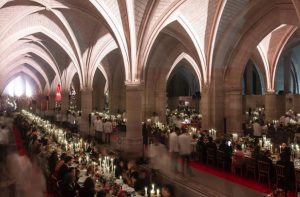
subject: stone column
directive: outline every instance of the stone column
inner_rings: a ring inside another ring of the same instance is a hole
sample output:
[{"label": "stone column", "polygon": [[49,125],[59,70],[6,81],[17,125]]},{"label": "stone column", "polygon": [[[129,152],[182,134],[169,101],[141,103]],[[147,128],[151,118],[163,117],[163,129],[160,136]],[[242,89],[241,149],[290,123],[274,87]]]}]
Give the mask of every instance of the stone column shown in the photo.
[{"label": "stone column", "polygon": [[202,120],[201,125],[202,123],[202,129],[210,129],[211,125],[210,124],[210,103],[209,88],[205,86],[206,87],[202,87],[200,103],[200,110],[199,110],[202,115]]},{"label": "stone column", "polygon": [[141,156],[142,156],[143,152],[142,135],[142,126],[141,124],[142,120],[142,116],[143,108],[142,110],[143,102],[144,84],[142,83],[126,83],[126,113],[127,119],[126,128],[127,126],[126,134],[126,138],[125,151],[127,156],[133,158],[137,158]]},{"label": "stone column", "polygon": [[55,102],[56,104],[55,98],[56,94],[55,96],[56,93],[54,92],[50,92],[49,96],[48,97],[48,109],[49,111],[53,111],[55,107]]},{"label": "stone column", "polygon": [[265,97],[265,119],[268,123],[269,122],[278,118],[277,111],[277,97],[275,93],[276,92],[266,92]]},{"label": "stone column", "polygon": [[247,66],[246,69],[246,85],[245,83],[246,87],[246,95],[250,95],[253,94],[253,65],[251,64]]},{"label": "stone column", "polygon": [[117,106],[118,108],[117,104],[117,101],[119,96],[115,91],[111,90],[109,92],[109,109],[111,114],[113,114],[117,113]]},{"label": "stone column", "polygon": [[63,91],[61,91],[61,114],[66,115],[66,112],[69,108],[69,91],[65,90]]},{"label": "stone column", "polygon": [[166,108],[167,96],[165,91],[157,91],[155,95],[156,95],[156,108],[155,112],[157,112],[159,117],[159,121],[163,123],[166,123]]},{"label": "stone column", "polygon": [[81,90],[81,109],[82,113],[81,114],[80,131],[82,135],[90,135],[90,128],[89,119],[89,115],[92,111],[92,97],[93,97],[92,93],[92,89],[88,88],[86,88]]},{"label": "stone column", "polygon": [[225,94],[226,99],[225,100],[225,110],[227,125],[227,129],[228,133],[230,133],[234,132],[242,134],[242,124],[243,120],[242,105],[242,91],[238,89],[234,89],[232,90],[227,90]]}]

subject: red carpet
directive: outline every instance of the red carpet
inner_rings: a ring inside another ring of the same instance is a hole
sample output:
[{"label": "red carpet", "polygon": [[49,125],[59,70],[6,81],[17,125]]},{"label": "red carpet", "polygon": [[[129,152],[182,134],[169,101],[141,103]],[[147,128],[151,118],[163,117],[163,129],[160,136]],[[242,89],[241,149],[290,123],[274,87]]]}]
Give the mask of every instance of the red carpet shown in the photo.
[{"label": "red carpet", "polygon": [[[191,167],[197,170],[217,177],[229,181],[234,182],[232,183],[237,184],[257,191],[263,193],[269,194],[271,191],[266,185],[260,184],[257,182],[253,180],[247,179],[243,177],[234,175],[234,174],[227,172],[222,171],[217,169],[210,166],[205,165],[198,162],[193,162],[193,161],[189,164],[191,164]],[[288,197],[292,197],[297,196],[293,193],[289,192]]]},{"label": "red carpet", "polygon": [[24,147],[23,142],[20,131],[17,128],[13,127],[13,133],[15,138],[15,142],[17,147],[17,149],[19,153],[19,155],[24,156],[24,155],[28,155],[27,152],[27,151]]}]

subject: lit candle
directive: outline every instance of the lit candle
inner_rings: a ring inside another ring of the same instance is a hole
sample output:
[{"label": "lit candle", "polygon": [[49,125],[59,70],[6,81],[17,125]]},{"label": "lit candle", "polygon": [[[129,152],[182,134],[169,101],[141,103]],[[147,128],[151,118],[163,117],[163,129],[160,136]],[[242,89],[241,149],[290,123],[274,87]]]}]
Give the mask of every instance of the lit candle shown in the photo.
[{"label": "lit candle", "polygon": [[156,192],[157,197],[161,196],[160,195],[160,191],[161,190],[157,189],[157,194]]},{"label": "lit candle", "polygon": [[145,196],[147,197],[148,195],[148,190],[147,192],[148,188],[146,186],[145,188]]},{"label": "lit candle", "polygon": [[280,147],[280,154],[281,152],[281,148],[282,148],[280,144],[279,149]]}]

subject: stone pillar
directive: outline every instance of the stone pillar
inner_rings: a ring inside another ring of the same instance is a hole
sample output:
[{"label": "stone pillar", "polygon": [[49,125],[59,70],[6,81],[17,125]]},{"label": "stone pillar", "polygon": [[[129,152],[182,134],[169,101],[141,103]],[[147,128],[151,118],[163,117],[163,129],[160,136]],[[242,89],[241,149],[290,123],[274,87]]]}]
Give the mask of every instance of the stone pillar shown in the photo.
[{"label": "stone pillar", "polygon": [[55,98],[56,94],[55,96],[56,93],[54,92],[50,92],[48,99],[48,110],[50,111],[54,111],[55,107],[55,102],[56,104]]},{"label": "stone pillar", "polygon": [[246,95],[250,95],[253,94],[253,65],[251,64],[247,66],[246,69],[246,85],[245,83],[246,87]]},{"label": "stone pillar", "polygon": [[284,57],[284,93],[286,94],[291,93],[291,70],[290,59],[290,55],[286,55],[288,56]]},{"label": "stone pillar", "polygon": [[287,110],[293,110],[294,112],[294,94],[290,93],[286,93],[288,94],[285,94],[285,112],[289,111]]},{"label": "stone pillar", "polygon": [[126,128],[127,126],[126,134],[126,138],[125,151],[127,156],[133,158],[137,158],[141,156],[142,156],[143,152],[142,135],[142,124],[141,126],[143,109],[142,110],[143,102],[144,84],[142,83],[126,83],[126,113],[127,119]]},{"label": "stone pillar", "polygon": [[210,88],[210,95],[209,100],[210,102],[211,124],[210,126],[216,129],[220,133],[225,131],[224,116],[225,118],[225,103],[224,80],[222,80],[224,77],[224,68],[217,67],[213,67],[212,78],[212,80],[209,86]]},{"label": "stone pillar", "polygon": [[166,123],[166,108],[167,96],[165,91],[157,91],[155,95],[156,95],[156,108],[155,112],[157,112],[159,117],[159,121],[163,123]]},{"label": "stone pillar", "polygon": [[110,90],[109,95],[109,110],[111,114],[115,114],[117,113],[117,109],[118,105],[117,107],[117,102],[119,95],[112,90]]},{"label": "stone pillar", "polygon": [[64,90],[66,91],[61,91],[61,114],[66,115],[66,112],[69,108],[69,91],[68,91]]},{"label": "stone pillar", "polygon": [[228,133],[230,133],[234,132],[242,134],[242,124],[243,120],[242,105],[242,91],[238,89],[233,89],[235,90],[230,90],[226,91],[225,96],[226,97],[225,104],[225,112],[226,116],[227,128]]},{"label": "stone pillar", "polygon": [[266,92],[265,97],[265,119],[267,122],[271,122],[271,121],[276,119],[278,118],[277,111],[277,97],[275,93],[273,92]]},{"label": "stone pillar", "polygon": [[200,110],[199,110],[202,115],[202,120],[201,125],[202,123],[202,129],[210,129],[211,125],[210,124],[210,103],[209,88],[207,87],[203,87],[201,93],[200,106]]},{"label": "stone pillar", "polygon": [[86,135],[90,135],[90,128],[89,119],[89,115],[92,111],[92,97],[93,97],[92,93],[92,89],[88,88],[86,88],[81,90],[81,111],[82,111],[81,115],[80,130],[81,134],[85,136]]}]

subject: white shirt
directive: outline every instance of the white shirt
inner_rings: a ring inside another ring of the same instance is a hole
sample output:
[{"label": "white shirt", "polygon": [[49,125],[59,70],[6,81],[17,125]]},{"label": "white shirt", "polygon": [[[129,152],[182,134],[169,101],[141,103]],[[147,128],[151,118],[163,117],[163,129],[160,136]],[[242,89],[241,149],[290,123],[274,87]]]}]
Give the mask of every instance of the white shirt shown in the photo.
[{"label": "white shirt", "polygon": [[103,126],[104,128],[104,132],[107,133],[112,133],[112,123],[110,121],[106,121],[108,122],[105,122]]},{"label": "white shirt", "polygon": [[8,144],[9,142],[9,131],[6,127],[5,129],[1,129],[0,132],[0,144]]},{"label": "white shirt", "polygon": [[94,122],[94,126],[96,131],[103,132],[103,124],[102,120],[99,119],[98,121],[97,118]]},{"label": "white shirt", "polygon": [[285,117],[284,125],[287,126],[288,126],[288,125],[290,122],[290,117],[286,116],[288,117]]},{"label": "white shirt", "polygon": [[169,152],[177,152],[179,151],[178,136],[176,133],[177,132],[172,132],[171,134],[170,132],[169,139]]},{"label": "white shirt", "polygon": [[192,138],[189,134],[185,133],[183,134],[182,134],[178,137],[179,147],[179,154],[182,155],[190,155],[191,153],[191,144]]},{"label": "white shirt", "polygon": [[260,124],[256,122],[254,123],[253,124],[253,135],[256,136],[261,136],[262,134],[262,128]]}]

